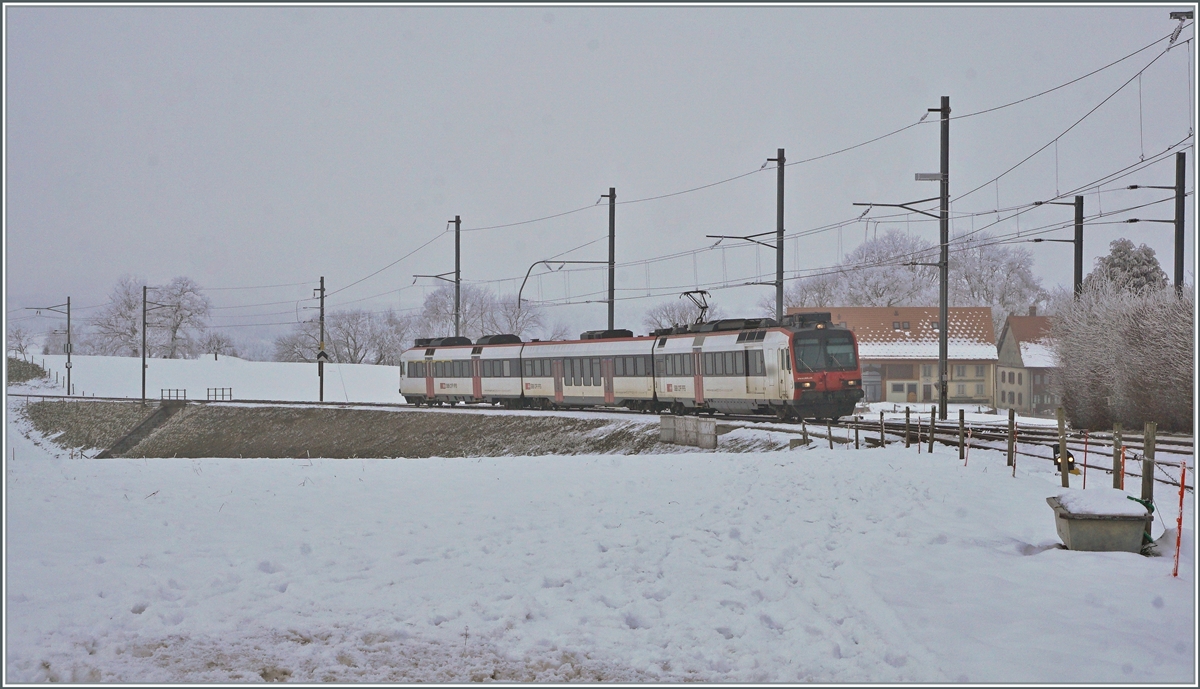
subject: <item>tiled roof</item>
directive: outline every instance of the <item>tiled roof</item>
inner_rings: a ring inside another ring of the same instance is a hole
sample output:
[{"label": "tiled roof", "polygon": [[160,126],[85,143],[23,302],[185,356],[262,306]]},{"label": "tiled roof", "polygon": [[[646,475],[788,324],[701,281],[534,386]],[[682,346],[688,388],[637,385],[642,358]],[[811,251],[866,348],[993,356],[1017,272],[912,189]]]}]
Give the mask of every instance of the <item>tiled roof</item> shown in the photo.
[{"label": "tiled roof", "polygon": [[1047,339],[1050,329],[1050,318],[1045,316],[1015,316],[1011,315],[1007,317],[1006,327],[1018,343],[1039,342]]},{"label": "tiled roof", "polygon": [[[829,311],[834,323],[843,323],[855,333],[862,359],[938,359],[939,332],[935,327],[939,319],[939,309],[935,307],[829,307],[822,309],[790,309],[788,313],[810,311]],[[998,355],[990,307],[953,307],[948,309],[948,358],[954,360],[996,360]],[[909,326],[906,331],[903,326],[906,322]]]}]

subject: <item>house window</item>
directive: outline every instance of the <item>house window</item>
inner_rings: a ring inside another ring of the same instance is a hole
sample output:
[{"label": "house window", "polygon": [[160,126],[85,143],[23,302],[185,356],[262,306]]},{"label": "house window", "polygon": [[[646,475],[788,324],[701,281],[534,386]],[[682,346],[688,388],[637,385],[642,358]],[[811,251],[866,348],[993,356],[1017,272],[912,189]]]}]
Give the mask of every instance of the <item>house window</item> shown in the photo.
[{"label": "house window", "polygon": [[956,392],[957,396],[962,397],[966,397],[966,388],[965,384],[957,384],[956,388]]},{"label": "house window", "polygon": [[1010,391],[1007,395],[1008,397],[1008,401],[1010,405],[1014,404],[1014,393]]},{"label": "house window", "polygon": [[904,393],[904,383],[892,383],[892,392],[897,393]]},{"label": "house window", "polygon": [[962,365],[956,365],[955,368],[955,377],[960,378],[966,378],[966,366]]},{"label": "house window", "polygon": [[933,330],[938,331],[940,328],[940,323],[937,321],[930,321],[930,326]]},{"label": "house window", "polygon": [[1023,404],[1022,398],[1023,394],[1019,393],[1017,395],[1017,401],[1018,405]]},{"label": "house window", "polygon": [[1017,382],[1019,385],[1023,385],[1023,374],[1022,372],[1018,372],[1018,377]]},{"label": "house window", "polygon": [[1015,384],[1015,375],[1017,375],[1013,372],[1011,370],[1008,374],[1008,382],[1011,384]]},{"label": "house window", "polygon": [[907,331],[910,330],[910,322],[903,322],[902,325],[903,330]]},{"label": "house window", "polygon": [[923,378],[931,378],[933,375],[933,365],[922,365],[921,369],[921,373]]},{"label": "house window", "polygon": [[985,365],[975,365],[975,378],[983,378],[985,375]]},{"label": "house window", "polygon": [[897,331],[901,329],[901,322],[896,321],[898,322],[893,322],[893,329]]}]

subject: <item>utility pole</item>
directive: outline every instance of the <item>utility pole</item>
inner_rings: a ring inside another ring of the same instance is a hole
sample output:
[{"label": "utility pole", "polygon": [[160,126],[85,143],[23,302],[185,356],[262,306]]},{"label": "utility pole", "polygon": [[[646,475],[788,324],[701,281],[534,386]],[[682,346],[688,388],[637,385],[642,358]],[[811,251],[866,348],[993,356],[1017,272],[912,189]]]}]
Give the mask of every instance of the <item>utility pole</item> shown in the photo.
[{"label": "utility pole", "polygon": [[1177,294],[1181,295],[1183,286],[1184,256],[1184,247],[1185,181],[1186,173],[1185,152],[1180,151],[1176,155],[1175,215],[1174,221],[1175,227],[1174,284]]},{"label": "utility pole", "polygon": [[948,266],[949,219],[949,129],[950,107],[949,96],[942,96],[940,108],[941,118],[940,185],[940,244],[939,333],[939,419],[947,420],[948,366]]},{"label": "utility pole", "polygon": [[454,306],[455,310],[455,337],[460,336],[460,332],[461,312],[460,308],[461,288],[461,245],[460,238],[461,220],[459,215],[456,215],[454,220],[455,230],[455,302]]},{"label": "utility pole", "polygon": [[[67,357],[65,366],[66,370],[66,384],[67,396],[72,395],[71,380],[71,371],[72,367],[71,356],[72,351],[71,334],[71,298],[69,295],[65,304],[56,305],[47,307],[27,307],[26,310],[35,310],[35,315],[40,315],[40,312],[44,310],[59,313],[65,313],[67,320],[67,325],[65,333],[67,337],[67,341],[64,350]],[[64,331],[55,330],[55,334],[60,334]],[[65,311],[59,310],[65,307]]]},{"label": "utility pole", "polygon": [[320,301],[319,312],[319,347],[317,356],[319,383],[319,401],[323,401],[323,369],[325,361],[329,359],[325,349],[325,312],[324,308],[325,290],[324,276],[320,277],[319,297]]},{"label": "utility pole", "polygon": [[141,403],[144,408],[146,401],[146,372],[148,368],[147,357],[147,315],[148,311],[163,308],[170,308],[175,306],[171,304],[164,304],[148,301],[148,286],[143,285],[142,333],[142,373],[141,396]]},{"label": "utility pole", "polygon": [[608,271],[608,293],[607,297],[608,305],[608,329],[612,331],[615,327],[614,322],[615,296],[615,211],[616,195],[615,188],[610,187],[608,195],[602,195],[601,199],[607,197],[609,201],[609,248]]},{"label": "utility pole", "polygon": [[1082,291],[1083,273],[1083,241],[1084,197],[1077,194],[1074,198],[1075,223],[1074,228],[1075,233],[1074,240],[1074,280],[1073,289],[1074,297],[1077,301]]},{"label": "utility pole", "polygon": [[785,149],[781,148],[777,150],[777,158],[767,160],[777,162],[777,218],[776,241],[776,322],[782,322],[783,314],[783,298],[784,246],[784,207]]}]

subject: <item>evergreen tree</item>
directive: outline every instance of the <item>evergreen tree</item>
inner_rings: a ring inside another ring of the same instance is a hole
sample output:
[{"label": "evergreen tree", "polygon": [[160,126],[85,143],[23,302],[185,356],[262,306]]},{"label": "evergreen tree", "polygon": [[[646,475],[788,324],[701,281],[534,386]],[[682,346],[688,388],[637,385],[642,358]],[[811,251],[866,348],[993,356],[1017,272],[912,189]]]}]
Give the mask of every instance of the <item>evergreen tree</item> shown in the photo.
[{"label": "evergreen tree", "polygon": [[1143,244],[1135,249],[1133,242],[1123,237],[1110,242],[1110,254],[1096,259],[1096,268],[1085,278],[1085,285],[1090,285],[1102,280],[1109,282],[1118,288],[1136,292],[1140,292],[1147,289],[1160,289],[1168,286],[1168,277],[1159,264],[1153,249]]}]

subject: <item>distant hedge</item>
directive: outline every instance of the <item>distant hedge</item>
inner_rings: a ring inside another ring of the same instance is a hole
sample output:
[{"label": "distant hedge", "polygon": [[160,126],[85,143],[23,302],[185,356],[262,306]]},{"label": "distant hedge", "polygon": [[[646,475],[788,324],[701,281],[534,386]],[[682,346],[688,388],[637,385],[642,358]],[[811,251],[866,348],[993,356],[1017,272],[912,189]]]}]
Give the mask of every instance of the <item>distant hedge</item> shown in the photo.
[{"label": "distant hedge", "polygon": [[22,383],[31,380],[43,378],[47,376],[46,370],[36,364],[24,361],[10,356],[7,359],[7,381],[9,385]]}]

